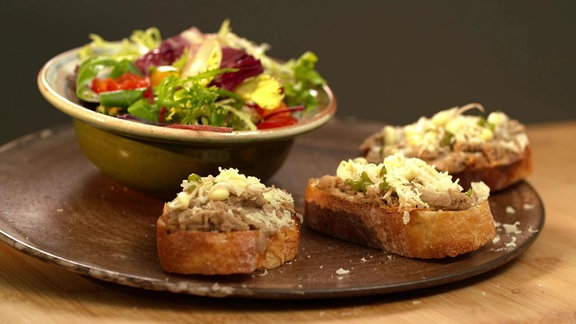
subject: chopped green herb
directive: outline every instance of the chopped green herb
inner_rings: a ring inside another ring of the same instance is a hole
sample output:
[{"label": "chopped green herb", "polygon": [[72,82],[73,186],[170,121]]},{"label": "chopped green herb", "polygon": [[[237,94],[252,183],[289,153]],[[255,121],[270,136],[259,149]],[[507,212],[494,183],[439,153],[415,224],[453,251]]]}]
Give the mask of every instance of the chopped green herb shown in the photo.
[{"label": "chopped green herb", "polygon": [[187,181],[188,179],[188,186],[187,191],[193,191],[197,186],[197,185],[201,183],[202,178],[198,175],[194,173],[193,173],[189,175]]},{"label": "chopped green herb", "polygon": [[368,184],[372,184],[374,183],[369,177],[368,175],[365,171],[361,173],[361,180],[366,183]]},{"label": "chopped green herb", "polygon": [[386,191],[392,188],[391,187],[386,181],[384,181],[380,183],[379,186],[380,191]]},{"label": "chopped green herb", "polygon": [[385,166],[383,164],[380,170],[378,175],[380,178],[384,178],[387,173],[387,170]]},{"label": "chopped green herb", "polygon": [[366,192],[367,188],[366,189],[367,186],[365,182],[361,180],[346,179],[345,182],[345,183],[355,191],[358,192]]},{"label": "chopped green herb", "polygon": [[440,145],[443,146],[450,146],[452,143],[455,135],[448,131],[446,131],[443,137],[440,142]]}]

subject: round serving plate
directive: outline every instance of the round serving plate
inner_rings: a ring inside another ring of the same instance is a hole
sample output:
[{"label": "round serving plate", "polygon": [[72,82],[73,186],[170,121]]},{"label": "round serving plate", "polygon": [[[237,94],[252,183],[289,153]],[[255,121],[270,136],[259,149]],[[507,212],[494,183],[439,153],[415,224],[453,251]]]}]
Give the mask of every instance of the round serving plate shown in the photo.
[{"label": "round serving plate", "polygon": [[[31,134],[0,147],[0,204],[0,239],[21,252],[80,274],[113,283],[146,289],[215,297],[226,297],[302,299],[363,296],[421,289],[464,280],[497,268],[516,258],[535,241],[544,224],[544,206],[535,189],[525,181],[491,196],[490,203],[497,225],[497,238],[479,250],[458,257],[439,260],[421,260],[405,258],[322,235],[304,227],[300,251],[295,260],[276,269],[245,275],[221,276],[183,276],[164,273],[160,267],[156,250],[155,223],[162,210],[164,200],[143,194],[106,177],[91,164],[79,150],[71,125],[64,125]],[[285,165],[269,182],[292,193],[298,209],[303,210],[305,186],[309,178],[334,173],[339,161],[358,155],[357,147],[363,138],[379,128],[377,123],[335,119],[320,129],[298,139]]]}]

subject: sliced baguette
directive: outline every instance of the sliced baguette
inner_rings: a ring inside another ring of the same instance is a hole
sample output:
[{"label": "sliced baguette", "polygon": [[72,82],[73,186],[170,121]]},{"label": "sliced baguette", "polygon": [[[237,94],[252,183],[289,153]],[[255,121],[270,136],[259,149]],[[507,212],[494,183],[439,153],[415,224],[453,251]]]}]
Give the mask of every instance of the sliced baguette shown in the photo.
[{"label": "sliced baguette", "polygon": [[[452,209],[447,205],[440,208],[432,206],[400,206],[389,194],[391,189],[380,195],[369,196],[365,194],[354,192],[342,177],[326,175],[320,178],[310,179],[306,188],[305,201],[305,215],[306,225],[315,230],[341,239],[383,250],[406,257],[423,259],[452,257],[476,250],[494,238],[495,234],[495,225],[487,197],[478,199],[471,204],[459,205],[455,203]],[[457,200],[465,193],[450,193],[449,195]],[[387,195],[391,200],[387,201],[382,197]],[[447,204],[453,204],[449,198]]]},{"label": "sliced baguette", "polygon": [[[200,178],[191,191],[187,180],[183,184],[184,190],[171,202],[165,204],[163,212],[156,222],[157,246],[160,263],[163,270],[171,273],[213,275],[244,274],[260,269],[270,269],[278,267],[295,258],[298,252],[301,236],[301,218],[294,209],[292,197],[284,191],[273,187],[266,187],[253,177],[246,177],[237,173],[237,169],[221,170],[220,176]],[[222,190],[226,190],[227,194],[222,195]]]},{"label": "sliced baguette", "polygon": [[[331,192],[320,189],[315,185],[317,180],[311,179],[307,187],[306,194],[305,214],[307,226],[323,233],[345,240],[375,248],[382,249],[388,252],[411,258],[437,258],[452,257],[478,249],[494,238],[495,230],[493,218],[487,201],[465,210],[453,211],[448,211],[424,209],[414,209],[409,212],[409,217],[396,209],[376,204],[366,201],[362,202],[336,195]],[[409,218],[408,223],[404,223]]]},{"label": "sliced baguette", "polygon": [[301,234],[299,221],[295,218],[292,225],[283,227],[273,234],[268,236],[257,230],[225,232],[180,231],[172,233],[167,229],[165,217],[159,217],[157,224],[157,246],[161,264],[164,271],[173,273],[188,274],[219,275],[247,273],[251,273],[259,269],[270,269],[278,267],[291,260],[297,255]]},{"label": "sliced baguette", "polygon": [[466,111],[473,109],[485,110],[480,104],[471,104],[441,111],[430,118],[422,117],[414,123],[403,126],[385,125],[381,131],[367,137],[360,146],[360,155],[367,158],[370,162],[379,163],[388,155],[401,152],[407,156],[419,158],[434,166],[440,171],[446,171],[458,179],[464,188],[469,188],[471,182],[482,181],[490,187],[491,191],[502,190],[529,176],[533,170],[532,164],[531,147],[525,128],[521,123],[500,112],[492,112],[485,120],[482,116],[464,115]]}]

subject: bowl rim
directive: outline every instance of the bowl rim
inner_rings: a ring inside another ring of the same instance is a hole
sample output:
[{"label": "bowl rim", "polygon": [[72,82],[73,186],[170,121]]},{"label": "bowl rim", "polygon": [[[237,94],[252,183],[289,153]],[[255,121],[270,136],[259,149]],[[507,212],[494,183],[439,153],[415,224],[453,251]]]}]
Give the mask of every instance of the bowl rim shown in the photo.
[{"label": "bowl rim", "polygon": [[327,107],[311,118],[289,126],[266,130],[242,131],[233,131],[229,133],[199,130],[182,129],[157,126],[118,118],[102,114],[71,101],[62,93],[56,90],[52,83],[57,77],[58,72],[65,67],[75,66],[78,62],[77,54],[81,47],[77,47],[63,52],[48,60],[40,69],[37,76],[37,85],[43,97],[56,108],[73,118],[87,123],[93,126],[125,136],[161,142],[206,143],[240,143],[271,140],[286,140],[313,130],[325,124],[336,112],[336,99],[330,87],[326,84],[322,88],[327,98]]}]

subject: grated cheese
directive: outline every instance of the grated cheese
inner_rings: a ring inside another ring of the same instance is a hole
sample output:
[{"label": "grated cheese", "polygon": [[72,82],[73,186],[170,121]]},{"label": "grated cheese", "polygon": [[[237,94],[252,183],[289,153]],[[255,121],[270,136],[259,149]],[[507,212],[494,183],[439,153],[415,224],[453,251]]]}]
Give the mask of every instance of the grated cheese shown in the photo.
[{"label": "grated cheese", "polygon": [[492,243],[494,244],[498,243],[501,239],[502,238],[498,235],[497,235],[493,238]]},{"label": "grated cheese", "polygon": [[265,200],[277,209],[285,203],[293,204],[293,197],[286,191],[273,187],[266,187],[258,178],[241,174],[238,170],[233,168],[227,169],[219,168],[220,173],[216,176],[210,175],[205,177],[201,177],[198,182],[191,183],[188,179],[182,181],[181,186],[183,190],[179,192],[174,200],[168,203],[170,208],[177,209],[188,208],[192,199],[219,201],[228,199],[230,195],[239,196],[248,191],[261,191]]},{"label": "grated cheese", "polygon": [[514,207],[512,206],[507,206],[506,209],[506,213],[509,214],[515,214],[516,211]]},{"label": "grated cheese", "polygon": [[410,212],[408,211],[404,211],[403,216],[403,222],[404,224],[408,224],[410,220]]},{"label": "grated cheese", "polygon": [[523,203],[523,209],[526,210],[531,210],[535,208],[536,207],[532,204],[525,203],[524,205]]},{"label": "grated cheese", "polygon": [[516,247],[516,239],[517,241],[516,237],[511,237],[511,241],[506,243],[505,242],[505,247]]},{"label": "grated cheese", "polygon": [[[474,145],[479,145],[496,139],[509,137],[507,126],[510,119],[504,112],[491,112],[484,121],[483,116],[469,115],[464,115],[464,112],[474,109],[484,112],[484,107],[476,102],[459,107],[455,107],[437,112],[431,117],[420,117],[416,122],[403,126],[383,126],[382,133],[385,147],[394,147],[398,144],[404,143],[413,148],[416,153],[435,152],[440,147],[456,143],[468,143]],[[527,134],[521,133],[506,141],[501,142],[511,151],[520,152],[524,150],[529,143]]]},{"label": "grated cheese", "polygon": [[520,234],[523,232],[518,227],[520,224],[519,220],[512,224],[502,224],[502,228],[504,229],[507,234]]},{"label": "grated cheese", "polygon": [[[337,176],[345,180],[362,181],[366,180],[367,190],[378,190],[384,184],[389,187],[388,191],[384,196],[390,195],[393,191],[397,194],[399,199],[400,209],[405,210],[430,207],[421,198],[422,189],[439,192],[455,191],[460,192],[464,189],[456,182],[452,181],[452,176],[445,172],[439,172],[433,166],[418,158],[406,158],[403,153],[398,152],[386,157],[381,164],[369,163],[363,157],[340,162],[336,172]],[[482,182],[472,184],[473,193],[479,202],[488,198],[489,188]],[[404,223],[409,223],[410,213],[404,215]]]}]

